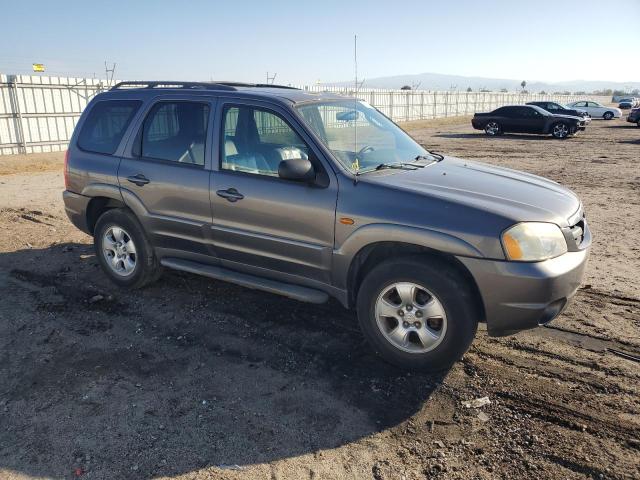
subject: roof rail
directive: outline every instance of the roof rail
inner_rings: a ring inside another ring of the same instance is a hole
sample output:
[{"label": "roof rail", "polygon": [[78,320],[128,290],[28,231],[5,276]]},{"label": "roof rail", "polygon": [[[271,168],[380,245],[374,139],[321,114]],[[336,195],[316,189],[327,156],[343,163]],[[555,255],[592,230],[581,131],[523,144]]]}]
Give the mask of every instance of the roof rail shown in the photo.
[{"label": "roof rail", "polygon": [[274,88],[298,90],[298,88],[289,86],[271,84],[257,83],[248,83],[224,81],[220,82],[194,82],[172,81],[123,81],[114,85],[111,90],[123,89],[127,87],[154,88],[175,88],[196,89],[219,90],[237,90],[236,87],[257,88]]},{"label": "roof rail", "polygon": [[224,85],[237,87],[272,88],[299,90],[299,88],[291,86],[280,85],[276,84],[254,83],[231,82],[223,81],[221,82],[215,82],[221,85]]},{"label": "roof rail", "polygon": [[211,82],[194,82],[172,81],[125,81],[115,84],[110,90],[115,90],[128,87],[155,88],[174,88],[197,89],[220,90],[237,90],[232,84],[230,84]]}]

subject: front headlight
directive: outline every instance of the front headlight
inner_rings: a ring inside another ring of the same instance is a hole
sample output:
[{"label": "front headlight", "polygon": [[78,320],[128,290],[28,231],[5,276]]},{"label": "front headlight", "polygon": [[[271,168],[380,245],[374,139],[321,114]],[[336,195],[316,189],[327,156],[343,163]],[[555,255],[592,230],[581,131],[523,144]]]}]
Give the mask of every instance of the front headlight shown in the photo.
[{"label": "front headlight", "polygon": [[514,261],[541,261],[561,255],[567,252],[567,244],[564,235],[558,226],[552,223],[532,222],[527,222],[514,225],[505,231],[501,236],[501,240],[507,259]]}]

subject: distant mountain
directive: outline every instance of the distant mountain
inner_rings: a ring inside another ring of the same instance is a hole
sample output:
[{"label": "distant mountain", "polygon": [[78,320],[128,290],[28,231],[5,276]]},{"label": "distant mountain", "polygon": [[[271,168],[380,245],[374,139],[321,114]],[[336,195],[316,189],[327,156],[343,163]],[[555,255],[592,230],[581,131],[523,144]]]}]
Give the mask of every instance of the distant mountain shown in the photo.
[{"label": "distant mountain", "polygon": [[[483,88],[494,91],[498,91],[504,88],[510,91],[519,91],[522,80],[464,76],[433,73],[422,73],[420,74],[402,75],[365,79],[363,88],[393,88],[398,89],[406,85],[419,89],[430,90],[448,90],[452,89],[465,90],[469,87],[475,91]],[[580,91],[591,92],[596,90],[611,89],[629,90],[640,89],[640,81],[619,82],[609,81],[595,81],[581,80],[558,82],[527,81],[526,89],[532,92],[537,92],[543,90],[548,92],[563,91],[569,91],[573,92]],[[354,83],[349,81],[328,83],[326,85],[348,86]]]}]

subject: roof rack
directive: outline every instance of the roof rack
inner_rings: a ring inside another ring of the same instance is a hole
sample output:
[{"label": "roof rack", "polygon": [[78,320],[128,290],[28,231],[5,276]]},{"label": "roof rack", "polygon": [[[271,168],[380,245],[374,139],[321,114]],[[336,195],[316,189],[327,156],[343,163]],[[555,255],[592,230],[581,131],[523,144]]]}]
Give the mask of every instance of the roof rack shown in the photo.
[{"label": "roof rack", "polygon": [[125,81],[115,84],[110,90],[115,90],[128,87],[155,88],[174,88],[197,89],[224,90],[236,90],[233,85],[227,85],[222,83],[206,82],[194,82],[172,81]]},{"label": "roof rack", "polygon": [[127,87],[154,88],[173,88],[196,89],[236,91],[236,87],[257,88],[275,88],[299,90],[295,87],[280,85],[257,83],[227,82],[194,82],[172,81],[123,81],[114,85],[111,90],[123,89]]}]

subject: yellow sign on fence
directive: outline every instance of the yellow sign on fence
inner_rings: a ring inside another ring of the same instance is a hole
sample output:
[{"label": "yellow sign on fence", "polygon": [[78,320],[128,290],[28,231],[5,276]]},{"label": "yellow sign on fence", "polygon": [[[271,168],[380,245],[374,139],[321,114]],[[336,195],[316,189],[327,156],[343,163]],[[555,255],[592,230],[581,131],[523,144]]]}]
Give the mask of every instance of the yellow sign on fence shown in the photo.
[{"label": "yellow sign on fence", "polygon": [[45,67],[44,64],[35,63],[32,65],[34,73],[35,72],[43,72],[45,71]]}]

